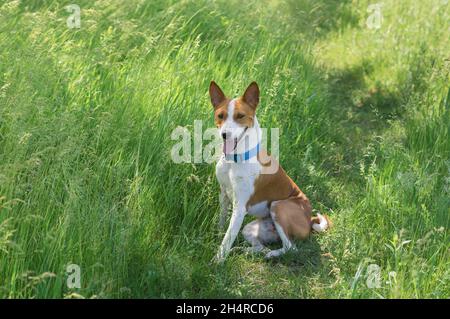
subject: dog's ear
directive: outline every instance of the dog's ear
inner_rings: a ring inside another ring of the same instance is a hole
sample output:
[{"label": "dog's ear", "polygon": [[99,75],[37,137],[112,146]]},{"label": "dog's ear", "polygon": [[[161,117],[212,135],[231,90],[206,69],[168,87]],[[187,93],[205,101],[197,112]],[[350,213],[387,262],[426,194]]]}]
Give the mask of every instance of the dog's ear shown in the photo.
[{"label": "dog's ear", "polygon": [[245,92],[243,96],[243,100],[248,104],[255,110],[259,102],[259,97],[260,91],[259,93],[259,88],[256,82],[252,82],[248,87]]},{"label": "dog's ear", "polygon": [[210,99],[211,97],[211,102],[215,109],[216,108],[226,99],[226,98],[223,92],[219,86],[213,81],[211,81],[209,89]]}]

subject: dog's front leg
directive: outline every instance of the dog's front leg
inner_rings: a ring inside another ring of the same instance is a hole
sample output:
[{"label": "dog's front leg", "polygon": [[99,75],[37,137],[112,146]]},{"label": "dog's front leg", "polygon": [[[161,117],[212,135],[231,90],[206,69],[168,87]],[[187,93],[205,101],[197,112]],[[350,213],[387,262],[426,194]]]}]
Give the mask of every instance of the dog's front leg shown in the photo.
[{"label": "dog's front leg", "polygon": [[231,217],[229,226],[221,245],[215,259],[219,262],[224,261],[228,254],[238,234],[243,222],[246,212],[245,206],[241,205],[236,205],[233,210],[233,212]]},{"label": "dog's front leg", "polygon": [[226,220],[231,202],[224,188],[222,187],[221,186],[220,201],[220,210],[221,208],[219,219],[219,230],[222,231],[225,225]]}]

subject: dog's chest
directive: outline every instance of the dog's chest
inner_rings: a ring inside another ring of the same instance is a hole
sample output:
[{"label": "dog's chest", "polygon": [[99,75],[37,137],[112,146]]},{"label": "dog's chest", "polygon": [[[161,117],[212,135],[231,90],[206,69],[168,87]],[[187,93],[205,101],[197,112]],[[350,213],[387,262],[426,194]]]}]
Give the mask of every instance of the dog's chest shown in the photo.
[{"label": "dog's chest", "polygon": [[222,189],[226,192],[228,197],[233,200],[233,204],[246,205],[249,199],[254,192],[255,181],[261,173],[261,165],[258,163],[240,163],[228,162],[222,157],[216,165],[216,176]]}]

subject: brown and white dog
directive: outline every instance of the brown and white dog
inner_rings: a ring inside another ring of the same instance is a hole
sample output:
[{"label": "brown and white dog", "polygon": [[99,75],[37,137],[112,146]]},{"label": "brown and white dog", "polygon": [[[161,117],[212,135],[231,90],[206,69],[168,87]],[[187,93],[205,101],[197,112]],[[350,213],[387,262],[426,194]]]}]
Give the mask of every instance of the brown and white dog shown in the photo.
[{"label": "brown and white dog", "polygon": [[[242,96],[234,99],[227,98],[221,89],[215,82],[211,82],[209,92],[214,110],[215,122],[223,139],[223,153],[216,166],[216,175],[220,185],[221,192],[220,196],[221,212],[219,226],[223,228],[230,205],[232,204],[232,214],[229,226],[216,257],[216,261],[223,261],[228,254],[238,234],[247,213],[258,218],[244,227],[242,233],[245,239],[251,244],[250,251],[255,252],[260,252],[266,249],[265,245],[281,240],[282,248],[266,252],[266,258],[276,257],[281,255],[290,249],[295,248],[291,240],[295,238],[304,239],[309,236],[311,230],[321,232],[326,230],[329,226],[329,219],[323,214],[313,218],[311,214],[312,209],[309,200],[305,195],[273,158],[260,148],[261,140],[261,129],[255,114],[259,101],[259,88],[255,82],[251,83]],[[275,162],[277,169],[273,170]]]}]

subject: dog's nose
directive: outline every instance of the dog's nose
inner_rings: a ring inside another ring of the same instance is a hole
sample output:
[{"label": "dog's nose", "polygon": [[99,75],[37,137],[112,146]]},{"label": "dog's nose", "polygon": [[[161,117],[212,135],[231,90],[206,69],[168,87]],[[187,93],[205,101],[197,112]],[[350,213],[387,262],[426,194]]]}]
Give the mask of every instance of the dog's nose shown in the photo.
[{"label": "dog's nose", "polygon": [[225,132],[222,133],[222,138],[225,139],[227,138],[227,133]]}]

